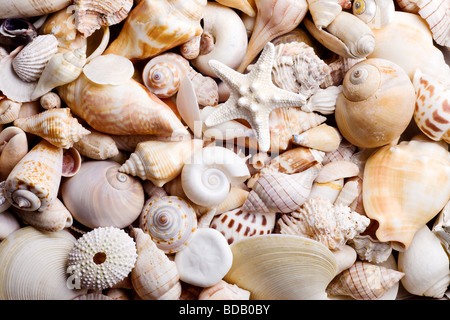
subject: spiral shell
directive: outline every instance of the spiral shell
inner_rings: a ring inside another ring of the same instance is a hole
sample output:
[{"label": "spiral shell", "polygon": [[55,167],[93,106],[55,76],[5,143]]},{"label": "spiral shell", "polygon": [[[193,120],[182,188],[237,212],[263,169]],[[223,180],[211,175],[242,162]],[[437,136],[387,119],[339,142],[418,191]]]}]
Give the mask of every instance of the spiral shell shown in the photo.
[{"label": "spiral shell", "polygon": [[206,147],[192,154],[191,158],[184,164],[181,174],[182,186],[187,197],[193,202],[202,206],[209,207],[221,203],[227,196],[231,187],[240,184],[250,177],[248,168],[244,160],[238,155],[232,151],[223,147],[214,146],[212,147]]},{"label": "spiral shell", "polygon": [[144,196],[144,191],[141,182],[133,177],[118,171],[120,164],[109,160],[103,160],[99,161],[93,160],[83,162],[78,173],[72,177],[65,179],[61,185],[62,199],[68,209],[72,214],[75,220],[90,228],[113,226],[119,228],[123,228],[129,225],[138,218],[145,201]]},{"label": "spiral shell", "polygon": [[167,254],[175,253],[181,250],[188,245],[192,235],[195,231],[197,227],[196,211],[183,199],[176,196],[169,196],[157,197],[152,197],[145,203],[140,216],[140,228],[145,232],[149,234],[156,245]]},{"label": "spiral shell", "polygon": [[357,0],[353,2],[352,9],[353,14],[359,18],[366,23],[369,27],[374,28],[381,28],[389,23],[393,20],[394,16],[395,8],[393,0]]}]

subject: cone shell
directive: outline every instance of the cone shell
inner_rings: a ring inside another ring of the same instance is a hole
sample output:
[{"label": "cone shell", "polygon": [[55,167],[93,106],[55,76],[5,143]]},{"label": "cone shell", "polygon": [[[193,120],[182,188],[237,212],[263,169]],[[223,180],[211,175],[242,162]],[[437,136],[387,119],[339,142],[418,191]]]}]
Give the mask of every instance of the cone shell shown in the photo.
[{"label": "cone shell", "polygon": [[144,180],[149,180],[157,186],[160,187],[180,174],[183,168],[185,160],[189,158],[191,154],[199,150],[203,147],[203,141],[199,139],[191,139],[193,140],[173,141],[159,141],[153,140],[141,142],[137,145],[135,151],[131,154],[129,159],[122,165],[119,171],[135,176],[137,176]]},{"label": "cone shell", "polygon": [[63,152],[62,148],[54,146],[45,140],[42,140],[34,147],[20,160],[7,177],[5,184],[5,195],[12,205],[28,211],[44,211],[49,205],[57,196],[61,180],[63,156]]},{"label": "cone shell", "polygon": [[306,299],[310,300],[327,299],[325,289],[334,277],[337,269],[336,260],[332,252],[319,242],[309,239],[291,235],[271,234],[269,235],[257,236],[248,238],[235,243],[230,246],[233,254],[233,265],[224,279],[228,283],[235,284],[241,288],[250,291],[250,300],[299,300]]},{"label": "cone shell", "polygon": [[404,275],[402,272],[366,262],[356,261],[350,268],[345,270],[335,277],[328,287],[326,292],[330,295],[346,295],[351,297],[356,300],[376,300],[382,297],[384,293],[388,292],[390,288],[397,284]]},{"label": "cone shell", "polygon": [[133,287],[139,297],[144,300],[177,300],[181,295],[181,283],[179,280],[179,275],[175,263],[168,258],[162,250],[158,249],[155,243],[153,243],[149,234],[145,233],[139,228],[132,228],[130,235],[135,239],[138,256],[135,265],[131,273],[131,279]]},{"label": "cone shell", "polygon": [[363,181],[363,201],[365,213],[370,218],[378,221],[379,226],[376,232],[377,239],[384,242],[391,242],[395,249],[401,251],[407,249],[412,240],[415,233],[429,221],[438,214],[445,205],[450,197],[450,158],[446,145],[424,138],[422,139],[417,138],[410,141],[404,141],[393,147],[387,146],[383,147],[369,157],[365,165]]},{"label": "cone shell", "polygon": [[34,134],[46,140],[56,146],[67,149],[73,147],[74,143],[79,141],[83,137],[91,133],[81,125],[76,118],[73,117],[69,108],[56,108],[54,109],[50,109],[33,116],[26,118],[21,118],[14,121],[15,126],[20,128],[25,132]]},{"label": "cone shell", "polygon": [[61,185],[61,192],[63,202],[76,220],[80,223],[90,228],[113,226],[119,228],[123,228],[129,225],[138,218],[144,204],[145,198],[144,191],[141,182],[133,177],[118,171],[120,165],[116,162],[108,160],[97,161],[93,160],[83,162],[78,173],[72,177],[65,179]]},{"label": "cone shell", "polygon": [[183,199],[175,196],[167,196],[159,197],[152,197],[145,203],[140,216],[139,224],[141,229],[150,235],[153,241],[159,249],[163,250],[167,254],[175,253],[183,249],[188,245],[192,235],[195,231],[197,227],[197,222],[196,213],[192,206]]},{"label": "cone shell", "polygon": [[76,287],[68,281],[66,272],[67,266],[67,255],[77,240],[70,233],[64,230],[53,232],[42,232],[30,226],[19,229],[11,234],[4,240],[0,243],[0,299],[5,300],[70,300],[81,294],[86,293],[86,291]]}]

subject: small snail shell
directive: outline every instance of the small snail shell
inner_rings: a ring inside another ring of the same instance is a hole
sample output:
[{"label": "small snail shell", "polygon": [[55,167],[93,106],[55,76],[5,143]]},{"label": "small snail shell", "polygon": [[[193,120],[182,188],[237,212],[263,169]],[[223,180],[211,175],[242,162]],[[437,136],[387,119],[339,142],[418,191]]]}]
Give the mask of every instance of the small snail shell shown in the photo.
[{"label": "small snail shell", "polygon": [[231,186],[244,182],[250,175],[248,168],[244,160],[238,155],[232,151],[223,147],[214,146],[212,147],[206,147],[194,153],[191,158],[183,167],[181,175],[183,189],[187,197],[193,202],[199,205],[207,207],[219,204],[227,197]]},{"label": "small snail shell", "polygon": [[140,216],[140,228],[145,232],[149,233],[153,241],[159,249],[163,250],[167,254],[175,253],[183,249],[187,246],[191,237],[197,226],[196,211],[183,199],[176,196],[166,196],[160,197],[156,196],[150,198],[145,204]]},{"label": "small snail shell", "polygon": [[353,14],[359,18],[366,23],[369,27],[374,28],[380,28],[386,25],[392,21],[394,17],[395,7],[393,0],[357,0],[353,2],[352,9]]},{"label": "small snail shell", "polygon": [[354,66],[344,75],[343,90],[336,100],[335,116],[338,127],[343,137],[351,143],[359,147],[370,148],[378,147],[392,142],[400,136],[409,124],[414,112],[415,98],[414,88],[407,74],[396,63],[383,59],[365,59]]}]

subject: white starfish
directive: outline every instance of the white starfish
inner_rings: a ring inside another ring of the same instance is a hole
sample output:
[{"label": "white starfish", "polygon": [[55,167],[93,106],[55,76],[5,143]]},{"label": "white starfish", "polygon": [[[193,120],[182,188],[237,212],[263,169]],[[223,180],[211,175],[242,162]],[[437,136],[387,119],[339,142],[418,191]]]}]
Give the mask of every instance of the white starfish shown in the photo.
[{"label": "white starfish", "polygon": [[273,84],[271,74],[275,51],[274,45],[269,41],[265,46],[258,60],[249,73],[245,74],[240,73],[220,62],[215,60],[210,60],[209,64],[218,77],[228,85],[230,92],[230,97],[205,119],[205,126],[213,126],[234,119],[244,119],[248,121],[252,128],[257,139],[260,151],[268,151],[270,147],[270,139],[269,116],[271,111],[281,107],[298,107],[303,106],[306,102],[306,97],[300,94],[285,90],[279,88]]}]

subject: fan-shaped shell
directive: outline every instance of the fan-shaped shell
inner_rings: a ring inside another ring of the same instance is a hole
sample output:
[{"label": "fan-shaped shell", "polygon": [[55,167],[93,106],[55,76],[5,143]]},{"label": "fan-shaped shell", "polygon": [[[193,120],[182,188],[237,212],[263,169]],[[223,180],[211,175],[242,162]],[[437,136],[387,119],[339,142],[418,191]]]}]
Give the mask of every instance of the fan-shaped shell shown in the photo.
[{"label": "fan-shaped shell", "polygon": [[449,13],[450,9],[450,4],[446,1],[432,0],[427,1],[419,1],[417,4],[419,8],[418,13],[427,22],[433,35],[433,38],[437,44],[445,47],[450,48],[450,17]]},{"label": "fan-shaped shell", "polygon": [[81,138],[78,142],[74,143],[74,148],[79,151],[81,155],[96,160],[105,160],[113,157],[119,154],[119,150],[114,140],[111,136],[97,131],[89,127],[90,134]]},{"label": "fan-shaped shell", "polygon": [[310,300],[327,299],[326,288],[336,274],[337,266],[336,260],[332,252],[322,244],[314,240],[292,235],[272,234],[247,238],[235,243],[230,246],[233,254],[233,265],[224,279],[227,283],[235,284],[241,288],[250,291],[250,300],[299,300],[306,299]]},{"label": "fan-shaped shell", "polygon": [[65,179],[61,185],[62,199],[64,203],[75,219],[82,224],[90,228],[113,226],[119,228],[123,228],[129,225],[138,218],[144,204],[144,191],[142,185],[139,180],[129,175],[119,172],[120,165],[116,162],[108,160],[97,161],[93,160],[83,162],[79,171],[75,176]]},{"label": "fan-shaped shell", "polygon": [[69,252],[75,244],[76,240],[70,233],[64,230],[55,232],[42,232],[30,226],[19,229],[11,234],[4,240],[0,244],[0,299],[5,300],[70,300],[81,294],[87,293],[84,289],[80,290],[67,281],[67,257]]},{"label": "fan-shaped shell", "polygon": [[192,206],[182,198],[175,196],[167,196],[159,197],[152,197],[145,203],[140,216],[140,228],[151,236],[153,242],[162,250],[167,254],[175,253],[183,249],[188,245],[193,233],[197,227],[197,222],[196,213]]}]

